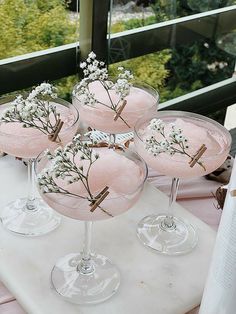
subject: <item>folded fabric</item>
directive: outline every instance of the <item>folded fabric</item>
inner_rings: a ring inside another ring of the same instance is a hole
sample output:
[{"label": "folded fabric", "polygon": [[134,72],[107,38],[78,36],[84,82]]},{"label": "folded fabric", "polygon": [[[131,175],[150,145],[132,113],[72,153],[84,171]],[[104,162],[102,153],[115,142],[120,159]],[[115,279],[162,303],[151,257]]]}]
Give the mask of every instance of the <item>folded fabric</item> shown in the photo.
[{"label": "folded fabric", "polygon": [[[214,196],[218,187],[223,184],[215,181],[208,180],[204,177],[197,177],[199,178],[185,179],[180,179],[180,185],[178,190],[177,199],[178,203],[182,206],[188,210],[194,215],[209,225],[214,229],[217,230],[220,220],[222,211],[219,209],[217,200]],[[171,182],[172,178],[158,174],[157,172],[150,168],[149,167],[149,172],[148,181],[164,193],[168,195],[170,194]]]},{"label": "folded fabric", "polygon": [[183,207],[210,226],[215,230],[219,229],[218,228],[222,213],[222,210],[217,208],[217,202],[214,197],[210,197],[206,198],[201,198],[189,199],[191,198],[178,200],[178,203]]},{"label": "folded fabric", "polygon": [[26,314],[26,313],[20,306],[17,302],[18,301],[13,301],[0,305],[0,313],[3,314]]},{"label": "folded fabric", "polygon": [[[0,304],[2,304],[8,302],[9,302],[15,299],[12,294],[8,291],[4,285],[0,282]],[[2,313],[1,310],[0,313]]]},{"label": "folded fabric", "polygon": [[197,307],[195,308],[189,312],[185,314],[198,314],[199,312],[199,307]]},{"label": "folded fabric", "polygon": [[[223,184],[212,180],[208,180],[204,177],[197,177],[199,178],[185,179],[180,179],[180,183],[178,192],[177,199],[196,198],[212,197],[215,193],[218,187]],[[172,178],[158,174],[155,170],[149,168],[148,181],[154,185],[160,190],[165,193],[169,195],[170,191],[171,183]]]}]

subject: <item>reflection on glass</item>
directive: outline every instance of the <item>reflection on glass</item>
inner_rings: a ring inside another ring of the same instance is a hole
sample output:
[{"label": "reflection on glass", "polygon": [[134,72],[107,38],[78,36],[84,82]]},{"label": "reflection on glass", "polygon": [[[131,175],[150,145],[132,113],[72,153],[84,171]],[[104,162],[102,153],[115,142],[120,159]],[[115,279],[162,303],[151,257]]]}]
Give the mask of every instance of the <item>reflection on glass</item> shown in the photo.
[{"label": "reflection on glass", "polygon": [[233,56],[236,56],[236,30],[233,31],[227,34],[221,35],[216,39],[216,43],[219,48]]},{"label": "reflection on glass", "polygon": [[[215,40],[206,39],[202,39],[186,45],[177,45],[171,49],[167,49],[154,53],[131,59],[114,64],[111,64],[109,68],[114,76],[116,66],[122,65],[126,68],[131,69],[135,77],[146,82],[157,90],[161,96],[161,103],[186,94],[221,81],[231,77],[234,70],[234,57],[216,46]],[[125,49],[121,49],[123,54],[128,53]]]},{"label": "reflection on glass", "polygon": [[[120,32],[119,36],[111,36],[109,48],[109,60],[110,64],[109,68],[113,75],[118,62],[127,68],[131,69],[136,78],[146,82],[150,85],[157,89],[161,96],[160,103],[164,102],[216,83],[231,77],[234,70],[234,56],[230,55],[226,49],[223,51],[216,41],[219,31],[221,32],[227,24],[227,30],[234,26],[234,11],[231,10],[215,15],[198,19],[198,24],[196,21],[183,23],[177,23],[172,26],[165,29],[165,31],[156,24],[157,29],[146,27],[149,25],[180,17],[198,13],[207,9],[220,8],[233,4],[234,0],[217,1],[194,1],[190,0],[182,1],[165,0],[161,1],[142,1],[137,0],[134,4],[118,5],[114,2],[112,13],[111,24],[109,28],[111,33],[115,33]],[[154,51],[148,54],[147,51]],[[123,15],[120,13],[123,9]],[[134,32],[128,32],[132,29]],[[227,44],[230,45],[230,39]],[[194,8],[190,7],[194,4]],[[145,46],[143,42],[147,43]]]},{"label": "reflection on glass", "polygon": [[217,9],[225,6],[233,4],[234,1],[216,0],[187,0],[187,6],[191,9],[196,12],[205,12],[211,10]]}]

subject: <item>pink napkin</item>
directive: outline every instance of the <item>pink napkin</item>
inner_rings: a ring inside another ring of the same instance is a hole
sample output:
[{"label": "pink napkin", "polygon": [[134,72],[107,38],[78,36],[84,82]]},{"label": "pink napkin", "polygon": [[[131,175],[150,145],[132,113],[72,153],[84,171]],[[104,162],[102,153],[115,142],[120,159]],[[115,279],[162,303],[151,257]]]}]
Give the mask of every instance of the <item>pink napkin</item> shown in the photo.
[{"label": "pink napkin", "polygon": [[185,314],[198,314],[199,312],[199,307],[197,307],[195,308],[189,312]]},{"label": "pink napkin", "polygon": [[[4,303],[9,302],[15,299],[10,292],[6,289],[4,285],[0,282],[0,305]],[[1,314],[1,310],[0,312]]]},{"label": "pink napkin", "polygon": [[15,298],[1,282],[0,283],[0,313],[3,314],[26,314],[22,308],[20,306],[15,299]]},{"label": "pink napkin", "polygon": [[26,314],[24,310],[21,308],[17,302],[18,301],[13,301],[3,304],[0,305],[0,313],[3,314]]},{"label": "pink napkin", "polygon": [[[180,182],[178,194],[177,198],[179,199],[183,199],[213,197],[212,193],[215,193],[216,189],[223,184],[220,183],[215,181],[209,180],[208,180],[204,177],[198,177],[200,178],[186,179],[180,179]],[[164,176],[159,174],[154,170],[150,168],[149,169],[148,181],[155,185],[158,189],[167,194],[170,194],[171,179],[170,177]]]}]

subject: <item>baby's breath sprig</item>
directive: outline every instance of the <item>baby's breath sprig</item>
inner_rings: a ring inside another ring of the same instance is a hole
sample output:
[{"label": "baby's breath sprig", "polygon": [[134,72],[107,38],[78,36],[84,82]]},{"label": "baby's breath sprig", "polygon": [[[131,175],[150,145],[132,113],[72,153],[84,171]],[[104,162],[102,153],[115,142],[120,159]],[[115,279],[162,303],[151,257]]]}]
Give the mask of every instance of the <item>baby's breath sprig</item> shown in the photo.
[{"label": "baby's breath sprig", "polygon": [[54,133],[60,121],[60,114],[56,110],[56,106],[51,103],[57,96],[55,87],[48,83],[42,83],[30,92],[28,96],[25,99],[22,95],[18,95],[10,107],[5,110],[0,118],[0,122],[9,123],[17,122],[22,124],[23,128],[33,128],[37,129],[46,135],[50,135]]},{"label": "baby's breath sprig", "polygon": [[[79,133],[73,138],[72,142],[67,144],[64,148],[60,147],[58,148],[52,153],[48,150],[45,151],[45,154],[51,162],[50,168],[45,168],[37,177],[38,184],[40,189],[43,193],[59,193],[65,195],[77,197],[82,199],[86,199],[91,203],[89,204],[94,204],[98,200],[97,195],[93,195],[90,188],[89,183],[89,175],[91,167],[96,161],[99,157],[98,153],[94,152],[93,147],[97,145],[97,141],[93,140],[89,133],[86,133],[90,141],[82,141]],[[73,193],[68,190],[64,187],[63,188],[57,184],[56,179],[60,179],[66,182],[66,185],[70,185],[76,182],[80,181],[84,187],[87,192],[87,195],[82,195],[78,193]],[[97,207],[111,217],[112,215],[100,206]],[[83,166],[85,160],[87,163],[86,167]],[[81,162],[80,164],[78,160],[78,156]]]},{"label": "baby's breath sprig", "polygon": [[[130,89],[132,86],[131,80],[133,79],[133,76],[129,70],[124,69],[124,67],[118,67],[119,74],[115,82],[109,79],[108,71],[105,65],[105,63],[96,59],[96,54],[93,52],[91,52],[85,62],[81,62],[80,66],[83,71],[84,77],[77,86],[76,94],[80,100],[83,105],[93,106],[97,103],[109,108],[117,114],[119,109],[125,101],[126,96],[128,96],[130,92]],[[96,99],[96,95],[89,88],[89,84],[95,81],[100,82],[106,93],[108,97],[110,102],[110,106]],[[110,93],[113,89],[118,96],[118,101],[115,103],[112,99]],[[119,118],[129,127],[130,127],[120,114],[119,113]]]},{"label": "baby's breath sprig", "polygon": [[[165,132],[165,123],[160,119],[154,118],[149,122],[148,129],[153,133],[145,137],[145,147],[149,153],[156,157],[158,155],[161,153],[167,153],[171,156],[176,154],[180,154],[185,155],[189,157],[191,161],[195,159],[195,154],[194,156],[190,155],[187,151],[189,148],[189,142],[187,138],[183,134],[182,129],[176,127],[174,123],[171,124],[171,129],[168,135]],[[196,159],[196,163],[200,165],[205,171],[206,169],[202,162]],[[160,134],[163,139],[161,140],[157,140],[154,134]]]}]

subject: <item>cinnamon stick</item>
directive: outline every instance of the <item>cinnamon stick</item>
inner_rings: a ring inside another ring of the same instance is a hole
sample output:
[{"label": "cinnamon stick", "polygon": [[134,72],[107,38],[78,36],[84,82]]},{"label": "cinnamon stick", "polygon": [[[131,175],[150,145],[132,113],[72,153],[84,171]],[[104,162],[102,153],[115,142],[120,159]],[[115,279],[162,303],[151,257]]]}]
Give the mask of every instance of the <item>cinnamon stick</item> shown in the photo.
[{"label": "cinnamon stick", "polygon": [[0,157],[2,157],[8,154],[6,154],[6,153],[0,150]]},{"label": "cinnamon stick", "polygon": [[131,139],[127,140],[124,144],[125,147],[128,148],[129,148],[131,142],[135,141],[134,140],[132,137]]},{"label": "cinnamon stick", "polygon": [[55,142],[58,136],[59,132],[60,132],[62,127],[64,123],[63,121],[59,119],[56,124],[55,127],[54,133],[53,131],[49,136],[48,136],[51,141],[54,142]]},{"label": "cinnamon stick", "polygon": [[230,191],[230,195],[233,197],[236,197],[236,189]]},{"label": "cinnamon stick", "polygon": [[88,147],[98,148],[107,147],[109,146],[109,144],[105,142],[100,142],[96,144],[88,144]]},{"label": "cinnamon stick", "polygon": [[[89,147],[96,148],[100,148],[109,147],[109,144],[106,142],[100,142],[96,144],[88,144]],[[123,147],[122,146],[118,144],[115,144],[111,146],[115,148],[115,149],[124,151]]]},{"label": "cinnamon stick", "polygon": [[106,192],[101,195],[99,199],[96,200],[94,204],[92,204],[90,211],[93,212],[102,202],[108,195],[109,193],[108,189]]},{"label": "cinnamon stick", "polygon": [[202,144],[202,145],[194,156],[189,163],[189,164],[191,168],[195,165],[205,152],[207,150],[207,146],[206,148],[205,144]]},{"label": "cinnamon stick", "polygon": [[90,206],[92,206],[96,201],[97,200],[110,188],[106,186],[105,188],[94,197],[95,199],[95,200],[91,202]]},{"label": "cinnamon stick", "polygon": [[120,107],[119,107],[115,116],[114,117],[114,121],[116,121],[120,116],[123,110],[127,103],[126,99],[125,101],[124,99],[123,102]]}]

